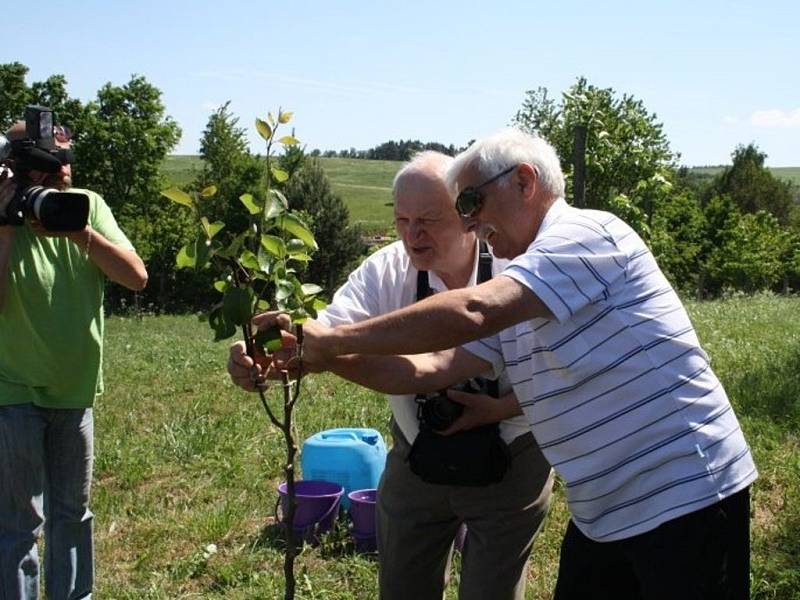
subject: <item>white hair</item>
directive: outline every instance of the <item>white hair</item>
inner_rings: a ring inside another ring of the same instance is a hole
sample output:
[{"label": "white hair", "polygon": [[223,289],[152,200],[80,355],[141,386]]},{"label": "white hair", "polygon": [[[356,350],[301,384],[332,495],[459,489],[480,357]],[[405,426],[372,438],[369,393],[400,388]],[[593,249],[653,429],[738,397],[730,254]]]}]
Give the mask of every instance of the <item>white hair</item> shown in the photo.
[{"label": "white hair", "polygon": [[[529,164],[535,168],[540,182],[544,190],[554,197],[563,197],[565,185],[559,159],[553,147],[541,137],[525,133],[516,128],[507,128],[475,142],[455,158],[447,174],[447,185],[453,197],[459,192],[457,182],[465,168],[474,168],[482,177],[489,178],[512,166],[523,163]],[[508,184],[508,178],[500,178],[499,185],[504,186]]]},{"label": "white hair", "polygon": [[414,175],[423,176],[440,179],[444,186],[448,171],[454,161],[453,157],[447,155],[436,151],[429,150],[417,153],[409,161],[404,164],[394,177],[392,188],[393,196],[396,198],[402,184],[406,177]]}]

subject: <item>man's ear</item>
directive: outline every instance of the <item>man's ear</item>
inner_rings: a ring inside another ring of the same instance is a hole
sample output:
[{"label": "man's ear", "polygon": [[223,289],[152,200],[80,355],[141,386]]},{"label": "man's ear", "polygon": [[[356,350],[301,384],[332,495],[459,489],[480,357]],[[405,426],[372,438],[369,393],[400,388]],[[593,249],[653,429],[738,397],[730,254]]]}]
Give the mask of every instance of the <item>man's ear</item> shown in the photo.
[{"label": "man's ear", "polygon": [[516,171],[517,183],[520,193],[527,197],[532,197],[535,191],[536,184],[538,181],[538,174],[535,168],[531,165],[527,163],[520,163]]}]

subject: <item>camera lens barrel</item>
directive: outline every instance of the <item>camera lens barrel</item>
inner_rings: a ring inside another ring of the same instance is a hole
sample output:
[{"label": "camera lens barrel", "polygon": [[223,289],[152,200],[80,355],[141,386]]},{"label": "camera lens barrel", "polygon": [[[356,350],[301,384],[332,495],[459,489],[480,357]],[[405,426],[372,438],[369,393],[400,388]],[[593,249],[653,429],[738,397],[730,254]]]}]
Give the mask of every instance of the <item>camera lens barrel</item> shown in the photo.
[{"label": "camera lens barrel", "polygon": [[41,186],[30,186],[24,190],[20,208],[24,214],[39,220],[44,228],[50,231],[79,231],[85,228],[88,221],[89,209],[89,198],[87,194],[80,192],[67,192]]},{"label": "camera lens barrel", "polygon": [[422,406],[422,419],[426,425],[435,431],[443,431],[449,427],[460,417],[463,412],[463,406],[460,404],[451,400],[447,397],[445,391],[427,399]]}]

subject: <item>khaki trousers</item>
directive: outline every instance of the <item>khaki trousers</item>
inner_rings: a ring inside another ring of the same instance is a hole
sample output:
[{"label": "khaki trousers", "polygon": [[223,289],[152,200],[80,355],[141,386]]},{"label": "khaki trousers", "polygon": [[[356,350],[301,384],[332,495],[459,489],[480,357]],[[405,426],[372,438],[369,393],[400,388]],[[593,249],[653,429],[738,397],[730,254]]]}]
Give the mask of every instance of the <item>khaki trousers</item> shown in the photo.
[{"label": "khaki trousers", "polygon": [[461,522],[467,523],[468,533],[462,555],[459,600],[523,600],[527,565],[534,540],[549,506],[553,478],[550,467],[530,433],[519,437],[510,444],[513,461],[503,481],[483,487],[451,486],[426,483],[412,473],[406,461],[410,446],[398,428],[393,424],[394,445],[387,457],[386,467],[380,482],[376,509],[380,596],[382,600],[442,600],[453,539]]}]

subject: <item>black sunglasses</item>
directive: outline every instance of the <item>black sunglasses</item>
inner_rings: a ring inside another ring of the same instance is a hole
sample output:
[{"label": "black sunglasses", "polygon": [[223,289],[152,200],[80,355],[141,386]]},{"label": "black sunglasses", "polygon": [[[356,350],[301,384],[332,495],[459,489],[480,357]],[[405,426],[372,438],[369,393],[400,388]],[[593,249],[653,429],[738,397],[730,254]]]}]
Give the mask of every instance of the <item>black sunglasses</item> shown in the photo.
[{"label": "black sunglasses", "polygon": [[515,170],[518,165],[513,165],[480,184],[476,186],[469,186],[463,189],[458,195],[456,201],[456,209],[460,216],[464,218],[470,218],[476,215],[481,210],[484,199],[484,195],[480,190]]}]

